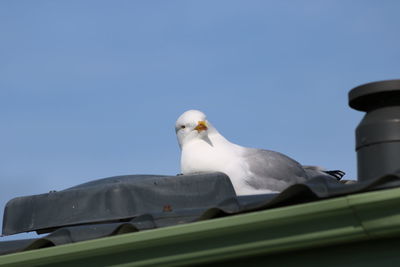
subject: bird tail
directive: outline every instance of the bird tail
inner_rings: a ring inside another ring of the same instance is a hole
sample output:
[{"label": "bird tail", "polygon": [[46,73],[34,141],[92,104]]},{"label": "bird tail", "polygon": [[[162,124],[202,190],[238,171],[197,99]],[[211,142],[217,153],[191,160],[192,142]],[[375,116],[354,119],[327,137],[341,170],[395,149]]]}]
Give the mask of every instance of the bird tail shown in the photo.
[{"label": "bird tail", "polygon": [[342,178],[345,174],[346,173],[340,170],[331,170],[329,171],[323,171],[326,173],[336,178],[338,181],[342,179]]},{"label": "bird tail", "polygon": [[326,169],[319,166],[310,166],[306,165],[302,167],[307,171],[305,172],[316,174],[316,173],[320,173],[327,174],[331,176],[337,180],[340,181],[345,174],[346,173],[340,170],[326,170]]}]

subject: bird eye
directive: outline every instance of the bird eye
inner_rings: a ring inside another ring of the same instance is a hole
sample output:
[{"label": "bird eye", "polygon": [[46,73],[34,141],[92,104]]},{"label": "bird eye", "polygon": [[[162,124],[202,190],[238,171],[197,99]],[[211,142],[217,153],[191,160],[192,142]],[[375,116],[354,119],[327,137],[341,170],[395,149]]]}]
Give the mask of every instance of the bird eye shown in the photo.
[{"label": "bird eye", "polygon": [[186,126],[184,125],[182,125],[181,128],[182,129],[186,128]]}]

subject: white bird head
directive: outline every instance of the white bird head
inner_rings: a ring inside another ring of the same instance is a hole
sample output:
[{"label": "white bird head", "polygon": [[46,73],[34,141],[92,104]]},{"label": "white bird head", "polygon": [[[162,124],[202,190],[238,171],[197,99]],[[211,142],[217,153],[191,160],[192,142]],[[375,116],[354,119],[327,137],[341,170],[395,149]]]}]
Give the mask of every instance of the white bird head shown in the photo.
[{"label": "white bird head", "polygon": [[188,110],[181,115],[177,120],[175,126],[176,133],[178,140],[179,144],[181,148],[186,144],[191,141],[198,140],[202,140],[207,141],[208,137],[209,131],[214,129],[209,122],[208,122],[204,113],[198,110]]}]

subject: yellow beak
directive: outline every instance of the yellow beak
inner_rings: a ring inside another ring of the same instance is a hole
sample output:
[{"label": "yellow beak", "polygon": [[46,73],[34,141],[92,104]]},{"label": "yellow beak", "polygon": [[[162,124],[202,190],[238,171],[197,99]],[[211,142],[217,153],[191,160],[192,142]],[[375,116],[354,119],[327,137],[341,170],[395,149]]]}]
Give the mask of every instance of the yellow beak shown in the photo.
[{"label": "yellow beak", "polygon": [[197,130],[200,134],[201,131],[204,131],[208,129],[206,121],[198,121],[198,125],[193,129]]}]

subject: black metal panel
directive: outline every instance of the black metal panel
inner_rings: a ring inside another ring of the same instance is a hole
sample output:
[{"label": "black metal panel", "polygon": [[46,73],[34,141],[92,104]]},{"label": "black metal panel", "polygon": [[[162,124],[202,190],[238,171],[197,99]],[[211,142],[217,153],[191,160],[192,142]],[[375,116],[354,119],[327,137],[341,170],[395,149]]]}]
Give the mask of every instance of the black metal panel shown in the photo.
[{"label": "black metal panel", "polygon": [[215,206],[224,199],[235,196],[234,190],[228,177],[222,173],[207,174],[172,176],[136,175],[120,176],[102,179],[87,183],[58,192],[15,198],[9,201],[5,208],[3,223],[3,235],[9,235],[24,232],[35,231],[42,233],[50,232],[61,227],[75,225],[122,221],[127,221],[142,214],[151,214],[162,217],[178,210],[184,218],[186,213],[199,209],[203,210]]}]

